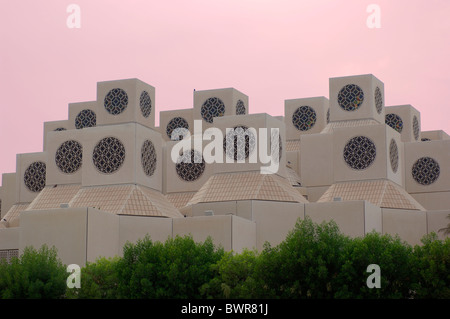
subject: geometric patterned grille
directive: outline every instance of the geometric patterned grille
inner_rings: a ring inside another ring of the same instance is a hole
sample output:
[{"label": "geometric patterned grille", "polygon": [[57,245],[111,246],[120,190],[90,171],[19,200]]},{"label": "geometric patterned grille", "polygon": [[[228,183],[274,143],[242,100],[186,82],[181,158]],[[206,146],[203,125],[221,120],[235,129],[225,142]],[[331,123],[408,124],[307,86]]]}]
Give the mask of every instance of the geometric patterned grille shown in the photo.
[{"label": "geometric patterned grille", "polygon": [[359,108],[363,102],[364,98],[364,94],[362,89],[358,86],[354,84],[348,84],[341,89],[338,94],[338,102],[341,107],[342,108],[347,111],[353,111]]},{"label": "geometric patterned grille", "polygon": [[[282,155],[282,151],[283,149],[281,135],[279,131],[279,129],[277,133],[274,129],[271,134],[271,151],[272,159],[273,157],[275,163],[279,163],[279,162],[281,159]],[[276,139],[276,135],[278,135],[278,140]]]},{"label": "geometric patterned grille", "polygon": [[104,104],[105,108],[109,113],[113,115],[117,115],[123,112],[126,108],[128,104],[128,98],[127,93],[123,90],[119,88],[115,88],[111,90],[110,90],[106,96],[104,100]]},{"label": "geometric patterned grille", "polygon": [[385,123],[400,133],[402,132],[403,126],[403,122],[401,118],[397,114],[389,113],[391,114],[386,114],[385,119]]},{"label": "geometric patterned grille", "polygon": [[58,128],[57,128],[53,131],[65,131],[66,129],[67,128],[60,127]]},{"label": "geometric patterned grille", "polygon": [[420,132],[419,123],[417,118],[414,114],[413,121],[413,131],[414,137],[416,141],[419,139],[419,134]]},{"label": "geometric patterned grille", "polygon": [[357,170],[361,170],[365,169],[371,165],[374,161],[376,156],[376,149],[375,145],[369,138],[362,136],[358,136],[353,138],[348,142],[344,148],[343,154],[345,162],[352,168]]},{"label": "geometric patterned grille", "polygon": [[201,108],[201,115],[204,120],[209,123],[213,123],[213,117],[219,117],[224,115],[225,113],[225,105],[219,98],[213,97],[211,98],[210,98],[204,102]]},{"label": "geometric patterned grille", "polygon": [[242,100],[238,100],[237,104],[236,105],[236,115],[245,115],[246,113],[246,108],[243,101]]},{"label": "geometric patterned grille", "polygon": [[326,119],[327,125],[330,121],[330,109],[328,109],[327,112],[326,117]]},{"label": "geometric patterned grille", "polygon": [[18,258],[19,256],[19,250],[17,249],[7,249],[3,250],[0,250],[0,262],[5,259],[6,263],[10,263],[12,258]]},{"label": "geometric patterned grille", "polygon": [[380,88],[378,87],[376,87],[375,92],[375,104],[378,115],[379,114],[382,112],[383,100],[383,99]]},{"label": "geometric patterned grille", "polygon": [[316,122],[317,116],[315,110],[308,106],[301,106],[295,111],[293,115],[292,120],[293,123],[296,128],[301,131],[306,131],[312,128]]},{"label": "geometric patterned grille", "polygon": [[76,129],[81,129],[87,127],[92,127],[96,126],[96,115],[92,110],[86,109],[80,112],[77,116],[75,120],[75,125]]},{"label": "geometric patterned grille", "polygon": [[80,168],[82,164],[82,145],[78,142],[74,140],[70,140],[65,142],[60,146],[56,152],[55,157],[55,161],[58,168],[64,173],[68,174],[72,174],[76,172]]},{"label": "geometric patterned grille", "polygon": [[147,176],[151,176],[154,174],[156,167],[157,157],[154,145],[153,144],[150,140],[146,140],[143,144],[141,150],[141,163],[143,167],[144,171]]},{"label": "geometric patterned grille", "polygon": [[[226,134],[226,136],[223,141],[223,149],[225,153],[228,158],[241,161],[249,157],[250,153],[252,153],[255,148],[256,144],[256,138],[254,134],[245,126],[236,126]],[[245,144],[241,145],[242,141]]]},{"label": "geometric patterned grille", "polygon": [[412,175],[415,181],[422,185],[429,185],[435,182],[438,178],[440,174],[440,167],[438,163],[433,159],[429,157],[422,157],[415,162],[412,168]]},{"label": "geometric patterned grille", "polygon": [[112,174],[120,168],[124,162],[125,158],[125,148],[121,141],[116,138],[112,137],[106,137],[101,140],[95,147],[93,151],[93,162],[97,169],[101,172],[107,174]]},{"label": "geometric patterned grille", "polygon": [[183,139],[185,131],[184,129],[188,130],[189,129],[189,125],[187,121],[184,118],[180,117],[176,117],[172,119],[171,119],[168,124],[166,128],[166,133],[171,140],[175,140],[175,141]]},{"label": "geometric patterned grille", "polygon": [[46,164],[40,161],[36,161],[29,165],[24,174],[24,182],[26,186],[30,191],[35,192],[39,192],[45,187],[46,181]]},{"label": "geometric patterned grille", "polygon": [[198,151],[192,150],[190,152],[186,152],[177,159],[176,170],[179,177],[185,181],[191,182],[196,180],[201,177],[205,169],[206,165],[202,155]]},{"label": "geometric patterned grille", "polygon": [[398,149],[397,143],[392,138],[390,145],[389,151],[390,157],[390,161],[391,167],[393,172],[396,173],[398,169],[398,164],[399,160]]},{"label": "geometric patterned grille", "polygon": [[140,107],[142,114],[145,118],[148,118],[151,113],[152,104],[150,96],[147,91],[143,91],[140,96]]}]

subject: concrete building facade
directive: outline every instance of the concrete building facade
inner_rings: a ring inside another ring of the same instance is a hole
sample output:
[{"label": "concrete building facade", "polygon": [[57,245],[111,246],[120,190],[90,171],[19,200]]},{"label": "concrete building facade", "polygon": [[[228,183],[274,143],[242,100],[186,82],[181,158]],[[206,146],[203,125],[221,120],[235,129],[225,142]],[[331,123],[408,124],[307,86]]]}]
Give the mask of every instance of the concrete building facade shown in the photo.
[{"label": "concrete building facade", "polygon": [[275,245],[282,241],[298,220],[308,216],[315,222],[334,220],[345,234],[355,237],[373,231],[398,235],[413,246],[425,235],[437,231],[447,225],[450,211],[450,136],[442,131],[420,131],[420,112],[411,105],[385,106],[384,84],[372,74],[333,78],[329,79],[329,99],[323,96],[285,100],[283,117],[249,113],[249,97],[234,88],[194,91],[192,108],[160,112],[160,127],[155,126],[155,88],[137,79],[97,82],[97,100],[68,104],[68,119],[44,123],[43,152],[17,155],[15,173],[3,173],[0,191],[0,258],[17,257],[26,246],[39,247],[43,244],[56,247],[63,263],[82,265],[101,256],[109,257],[122,254],[123,245],[148,235],[154,241],[164,241],[170,237],[190,234],[198,242],[212,236],[213,241],[227,250],[262,249],[265,242]]}]

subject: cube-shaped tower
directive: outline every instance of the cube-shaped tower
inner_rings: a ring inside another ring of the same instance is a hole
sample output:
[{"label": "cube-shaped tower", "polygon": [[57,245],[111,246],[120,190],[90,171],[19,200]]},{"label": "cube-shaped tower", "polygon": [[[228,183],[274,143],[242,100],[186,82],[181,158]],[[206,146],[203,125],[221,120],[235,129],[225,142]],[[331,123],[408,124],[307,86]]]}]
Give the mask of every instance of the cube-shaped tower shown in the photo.
[{"label": "cube-shaped tower", "polygon": [[385,119],[384,108],[384,83],[371,74],[363,75],[329,78],[329,92],[330,114],[329,118],[330,122],[337,121],[359,120],[368,119],[374,120],[380,123],[384,123]]},{"label": "cube-shaped tower", "polygon": [[249,101],[248,96],[233,88],[225,88],[223,89],[218,89],[194,91],[194,114],[193,116],[194,120],[202,120],[204,129],[214,126],[213,122],[214,118],[232,115],[244,115],[248,114]]},{"label": "cube-shaped tower", "polygon": [[285,113],[286,137],[287,140],[296,140],[300,139],[300,136],[304,134],[309,134],[320,133],[325,127],[329,120],[329,102],[327,98],[323,97],[312,97],[310,98],[305,98],[285,100]]},{"label": "cube-shaped tower", "polygon": [[419,111],[410,105],[398,105],[394,106],[390,106],[385,108],[385,123],[395,130],[401,134],[402,141],[407,142],[420,141],[421,132],[420,127],[420,115]]},{"label": "cube-shaped tower", "polygon": [[105,125],[127,123],[137,123],[150,128],[155,128],[155,88],[148,84],[137,79],[123,79],[125,80],[97,82],[97,113],[98,125]]},{"label": "cube-shaped tower", "polygon": [[170,141],[172,137],[172,133],[175,140],[179,140],[183,138],[184,130],[188,130],[192,136],[193,132],[194,123],[193,114],[193,109],[179,109],[181,110],[160,111],[160,129],[161,135],[165,141]]}]

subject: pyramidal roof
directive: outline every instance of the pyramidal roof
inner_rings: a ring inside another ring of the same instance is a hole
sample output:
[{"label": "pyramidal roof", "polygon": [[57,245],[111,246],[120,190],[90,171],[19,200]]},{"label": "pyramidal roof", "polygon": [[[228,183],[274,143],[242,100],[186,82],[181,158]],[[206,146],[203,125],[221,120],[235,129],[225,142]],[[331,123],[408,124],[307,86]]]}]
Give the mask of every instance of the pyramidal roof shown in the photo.
[{"label": "pyramidal roof", "polygon": [[199,203],[225,201],[248,200],[262,200],[288,202],[294,202],[307,203],[308,201],[292,186],[288,179],[279,176],[275,174],[261,174],[258,172],[237,172],[233,173],[222,173],[211,176],[206,182],[187,204],[187,206]]},{"label": "pyramidal roof", "polygon": [[177,218],[183,217],[176,207],[163,196],[160,192],[136,185],[113,185],[111,186],[105,186],[87,187],[81,188],[77,194],[72,199],[69,203],[69,207],[92,207],[120,215],[130,215]]},{"label": "pyramidal roof", "polygon": [[357,181],[337,183],[330,186],[318,201],[319,202],[329,202],[340,197],[343,201],[360,200],[365,200],[377,206],[384,208],[419,210],[425,211],[424,207],[417,202],[413,197],[402,188],[400,186],[389,180],[369,180],[367,181]]}]

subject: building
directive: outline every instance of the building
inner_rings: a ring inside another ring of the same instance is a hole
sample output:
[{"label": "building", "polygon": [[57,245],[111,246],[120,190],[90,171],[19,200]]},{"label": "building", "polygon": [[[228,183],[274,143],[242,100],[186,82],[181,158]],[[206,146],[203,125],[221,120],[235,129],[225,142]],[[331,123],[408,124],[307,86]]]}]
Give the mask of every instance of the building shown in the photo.
[{"label": "building", "polygon": [[68,104],[68,119],[44,123],[43,152],[17,155],[16,173],[2,174],[0,237],[0,258],[10,258],[31,244],[37,248],[44,244],[56,247],[64,264],[84,264],[101,256],[121,255],[123,246],[127,241],[134,242],[148,234],[152,240],[163,241],[172,236],[190,234],[198,241],[210,236],[227,250],[240,251],[245,248],[261,249],[266,241],[274,245],[282,241],[298,219],[309,215],[316,222],[333,219],[344,233],[353,236],[362,236],[374,230],[381,233],[397,234],[411,245],[419,244],[422,237],[445,226],[450,209],[450,137],[443,131],[421,132],[420,114],[412,105],[384,106],[384,84],[372,74],[329,78],[329,98],[316,97],[285,100],[285,117],[274,117],[267,114],[249,114],[249,97],[234,88],[194,91],[192,108],[160,112],[160,127],[155,127],[155,88],[137,79],[97,82],[97,98],[93,101]]}]

